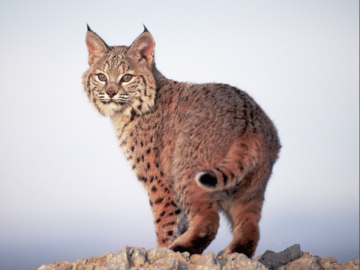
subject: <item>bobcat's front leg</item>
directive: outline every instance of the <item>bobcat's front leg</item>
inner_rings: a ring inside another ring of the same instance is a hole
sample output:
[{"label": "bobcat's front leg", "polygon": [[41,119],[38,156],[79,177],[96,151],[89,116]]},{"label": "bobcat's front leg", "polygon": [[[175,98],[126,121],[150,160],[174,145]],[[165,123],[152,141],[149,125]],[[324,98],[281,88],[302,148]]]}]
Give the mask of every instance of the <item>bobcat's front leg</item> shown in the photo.
[{"label": "bobcat's front leg", "polygon": [[151,183],[149,183],[147,190],[148,190],[149,200],[154,219],[157,243],[158,247],[168,247],[172,244],[175,239],[177,235],[178,225],[178,218],[181,212],[180,208],[178,206],[175,201],[175,198],[173,190],[165,180],[155,176],[153,180],[150,178]]}]

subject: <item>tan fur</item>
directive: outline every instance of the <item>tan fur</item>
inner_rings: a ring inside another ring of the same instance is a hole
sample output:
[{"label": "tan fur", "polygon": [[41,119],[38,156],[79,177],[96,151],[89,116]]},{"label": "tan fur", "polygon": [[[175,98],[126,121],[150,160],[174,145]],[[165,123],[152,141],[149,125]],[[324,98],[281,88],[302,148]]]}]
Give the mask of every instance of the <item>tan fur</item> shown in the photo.
[{"label": "tan fur", "polygon": [[[223,211],[230,223],[233,233],[233,239],[223,253],[241,252],[250,257],[254,254],[259,238],[259,222],[267,183],[280,149],[280,143],[273,123],[251,97],[244,92],[228,85],[220,84],[198,84],[181,83],[167,79],[156,69],[154,54],[155,43],[152,36],[146,29],[133,43],[130,47],[122,46],[109,47],[90,28],[85,38],[89,54],[90,69],[82,75],[85,89],[90,101],[101,114],[111,117],[120,146],[133,169],[148,193],[155,224],[158,245],[171,248],[176,251],[188,251],[192,253],[201,253],[215,237],[219,226],[219,211]],[[130,82],[123,79],[131,78]]]}]

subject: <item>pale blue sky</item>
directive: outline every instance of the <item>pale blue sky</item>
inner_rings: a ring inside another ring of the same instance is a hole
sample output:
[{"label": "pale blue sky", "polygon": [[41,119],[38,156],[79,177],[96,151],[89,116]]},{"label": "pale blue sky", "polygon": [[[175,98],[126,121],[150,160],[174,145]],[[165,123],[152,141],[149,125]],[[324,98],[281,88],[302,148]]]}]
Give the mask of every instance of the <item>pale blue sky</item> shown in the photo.
[{"label": "pale blue sky", "polygon": [[[132,173],[118,146],[110,120],[102,117],[91,107],[83,90],[80,77],[88,67],[85,41],[86,23],[110,45],[129,45],[143,30],[143,22],[156,39],[156,65],[167,78],[198,83],[209,82],[229,83],[251,94],[273,120],[278,128],[283,147],[280,157],[268,186],[261,224],[261,237],[256,255],[268,249],[279,251],[298,242],[302,249],[323,257],[335,256],[341,263],[359,256],[359,2],[355,0],[255,1],[57,1],[37,1],[0,1],[0,75],[2,100],[0,110],[0,269],[29,269],[58,260],[73,260],[117,251],[126,245],[152,248],[156,246],[154,229],[147,195]],[[232,238],[225,221],[215,240],[207,250],[216,253],[225,247]]]}]

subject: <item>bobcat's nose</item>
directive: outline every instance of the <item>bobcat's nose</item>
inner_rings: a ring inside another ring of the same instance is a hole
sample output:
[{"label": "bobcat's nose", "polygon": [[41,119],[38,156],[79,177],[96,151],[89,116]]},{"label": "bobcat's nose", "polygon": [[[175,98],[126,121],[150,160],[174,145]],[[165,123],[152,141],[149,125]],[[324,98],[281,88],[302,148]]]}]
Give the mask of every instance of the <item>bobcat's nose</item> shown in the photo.
[{"label": "bobcat's nose", "polygon": [[106,92],[109,97],[112,98],[114,95],[115,97],[116,92],[115,94],[115,91],[110,90]]}]

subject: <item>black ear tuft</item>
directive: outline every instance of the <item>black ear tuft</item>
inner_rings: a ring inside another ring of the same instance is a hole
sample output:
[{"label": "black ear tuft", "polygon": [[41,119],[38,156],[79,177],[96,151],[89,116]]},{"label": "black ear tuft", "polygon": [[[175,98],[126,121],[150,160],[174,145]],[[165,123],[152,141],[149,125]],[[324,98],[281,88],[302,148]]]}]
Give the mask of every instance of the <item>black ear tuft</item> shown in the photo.
[{"label": "black ear tuft", "polygon": [[89,26],[87,23],[87,29],[88,31],[92,31]]},{"label": "black ear tuft", "polygon": [[149,32],[145,25],[143,23],[144,29],[143,33],[144,32]]}]

